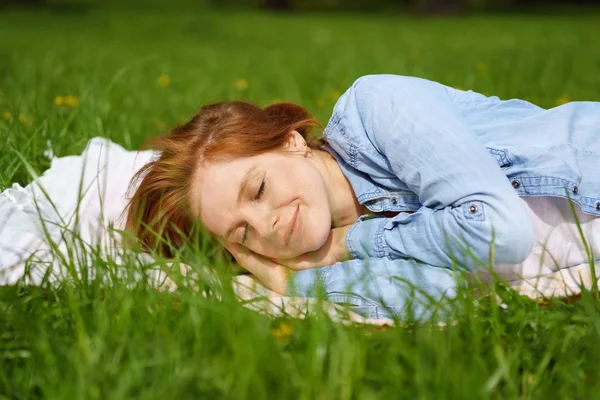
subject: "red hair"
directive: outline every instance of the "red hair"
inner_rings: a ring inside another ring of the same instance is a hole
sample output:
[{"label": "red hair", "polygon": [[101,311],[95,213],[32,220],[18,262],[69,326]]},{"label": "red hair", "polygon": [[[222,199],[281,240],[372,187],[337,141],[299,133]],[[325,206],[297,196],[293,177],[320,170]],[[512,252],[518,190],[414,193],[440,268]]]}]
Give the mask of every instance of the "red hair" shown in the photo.
[{"label": "red hair", "polygon": [[173,257],[174,251],[183,245],[197,223],[191,215],[190,196],[192,177],[201,162],[207,162],[253,156],[283,148],[290,132],[295,129],[306,139],[310,148],[315,149],[325,143],[324,139],[309,139],[309,133],[314,126],[320,126],[305,108],[291,103],[278,103],[262,109],[249,103],[236,101],[206,105],[187,123],[173,129],[168,135],[156,137],[146,141],[141,147],[149,147],[159,152],[161,157],[148,163],[135,174],[129,185],[128,194],[135,190],[126,208],[126,231],[134,235],[141,243],[144,251],[156,251],[167,257]]}]

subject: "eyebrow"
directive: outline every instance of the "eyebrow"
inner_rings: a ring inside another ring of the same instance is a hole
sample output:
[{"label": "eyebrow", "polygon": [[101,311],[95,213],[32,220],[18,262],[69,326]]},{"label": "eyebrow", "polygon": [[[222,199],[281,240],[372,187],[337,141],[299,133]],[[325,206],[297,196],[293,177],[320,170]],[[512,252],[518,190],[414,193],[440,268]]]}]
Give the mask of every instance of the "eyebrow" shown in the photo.
[{"label": "eyebrow", "polygon": [[[241,181],[237,198],[236,204],[239,204],[244,194],[248,189],[251,179],[256,172],[259,166],[255,165],[246,171]],[[231,233],[237,226],[233,226],[228,228],[225,234],[224,239],[228,239]]]}]

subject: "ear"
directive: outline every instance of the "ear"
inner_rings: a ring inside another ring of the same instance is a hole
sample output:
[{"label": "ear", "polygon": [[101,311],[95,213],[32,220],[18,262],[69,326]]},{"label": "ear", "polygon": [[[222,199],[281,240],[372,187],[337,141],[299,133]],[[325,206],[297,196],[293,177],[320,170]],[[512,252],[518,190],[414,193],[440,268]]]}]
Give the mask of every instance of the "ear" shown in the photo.
[{"label": "ear", "polygon": [[292,151],[300,152],[305,153],[308,148],[306,141],[298,131],[293,130],[288,133],[286,140],[285,149]]}]

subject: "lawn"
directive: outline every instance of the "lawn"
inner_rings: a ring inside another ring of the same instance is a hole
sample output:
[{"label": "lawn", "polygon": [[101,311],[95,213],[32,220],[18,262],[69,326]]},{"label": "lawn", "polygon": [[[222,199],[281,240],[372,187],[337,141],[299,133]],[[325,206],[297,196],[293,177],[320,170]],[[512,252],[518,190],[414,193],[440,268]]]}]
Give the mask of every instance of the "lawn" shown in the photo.
[{"label": "lawn", "polygon": [[[133,150],[146,138],[162,133],[191,116],[202,104],[242,98],[263,105],[282,100],[302,103],[325,125],[335,100],[358,76],[375,73],[414,75],[504,98],[521,97],[547,108],[572,100],[600,100],[600,12],[539,16],[535,14],[431,18],[396,15],[274,15],[261,13],[158,9],[146,11],[73,8],[32,10],[0,9],[0,191],[17,182],[25,186],[31,178],[17,151],[40,173],[49,166],[48,147],[58,156],[80,153],[91,136],[105,136]],[[56,286],[0,288],[0,399],[59,398],[69,399],[172,398],[284,399],[477,398],[596,398],[600,392],[600,303],[586,291],[579,302],[539,304],[520,297],[500,285],[496,289],[507,308],[488,298],[476,300],[469,291],[461,292],[461,310],[449,326],[410,323],[387,329],[337,324],[318,314],[307,320],[271,319],[244,308],[230,295],[203,297],[186,285],[171,293],[160,292],[124,276],[108,285],[87,278]]]}]

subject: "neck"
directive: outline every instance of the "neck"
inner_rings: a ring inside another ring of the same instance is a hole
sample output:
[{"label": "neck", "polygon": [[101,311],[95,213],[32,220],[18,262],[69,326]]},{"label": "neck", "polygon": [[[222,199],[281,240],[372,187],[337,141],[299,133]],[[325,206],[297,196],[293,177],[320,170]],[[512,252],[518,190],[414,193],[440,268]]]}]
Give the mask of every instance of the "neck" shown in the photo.
[{"label": "neck", "polygon": [[323,176],[326,182],[332,219],[332,228],[342,227],[353,224],[359,216],[370,212],[368,209],[360,204],[349,181],[342,171],[338,163],[334,157],[326,151],[321,150],[319,151],[313,151],[315,164]]}]

